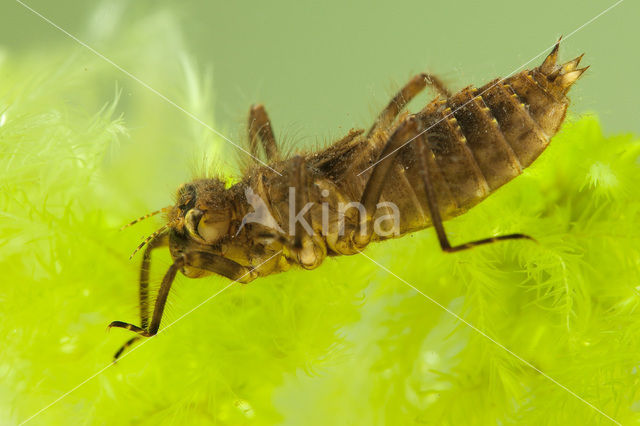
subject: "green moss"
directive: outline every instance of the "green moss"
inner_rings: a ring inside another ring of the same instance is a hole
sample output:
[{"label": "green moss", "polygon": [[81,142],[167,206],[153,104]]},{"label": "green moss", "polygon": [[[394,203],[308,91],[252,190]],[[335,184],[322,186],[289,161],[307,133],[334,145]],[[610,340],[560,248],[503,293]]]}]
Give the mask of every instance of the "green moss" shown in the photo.
[{"label": "green moss", "polygon": [[[228,289],[167,329],[168,325],[228,284],[223,278],[178,279],[171,296],[162,333],[34,418],[33,424],[272,424],[279,421],[288,424],[607,424],[607,419],[362,256],[329,260],[316,271],[294,271]],[[230,150],[179,114],[166,124],[150,118],[159,107],[157,98],[115,99],[101,109],[93,86],[108,73],[107,66],[82,53],[62,64],[42,60],[5,61],[0,82],[0,269],[3,273],[0,294],[0,424],[20,423],[107,365],[113,353],[130,334],[120,329],[105,333],[106,324],[115,319],[136,321],[137,261],[126,260],[133,247],[161,222],[155,218],[121,233],[117,229],[132,218],[170,202],[171,190],[189,176],[189,151],[175,159],[185,146],[211,146],[213,157]],[[640,228],[640,143],[631,136],[605,137],[594,116],[569,121],[535,165],[473,210],[446,225],[454,243],[509,232],[525,232],[539,240],[501,243],[453,255],[442,254],[431,230],[370,247],[366,254],[623,424],[640,419],[636,364],[640,353]],[[206,116],[210,103],[197,97],[203,88],[188,61],[171,72],[188,82],[185,101]],[[154,125],[130,131],[135,137],[127,138],[126,114],[142,114]],[[166,252],[153,258],[155,284],[170,262]],[[42,78],[43,70],[58,70]]]}]

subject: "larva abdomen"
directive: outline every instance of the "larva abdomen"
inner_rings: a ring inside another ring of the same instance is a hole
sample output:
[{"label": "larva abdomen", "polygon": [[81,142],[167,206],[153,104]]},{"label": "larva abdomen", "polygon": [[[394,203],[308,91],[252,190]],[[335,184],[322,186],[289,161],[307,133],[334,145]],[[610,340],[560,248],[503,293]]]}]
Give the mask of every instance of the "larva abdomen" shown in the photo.
[{"label": "larva abdomen", "polygon": [[[569,101],[566,94],[570,87],[587,68],[577,69],[580,57],[561,65],[556,65],[557,51],[555,48],[541,66],[517,74],[503,80],[497,79],[479,88],[467,87],[445,100],[435,99],[416,114],[434,158],[433,165],[436,169],[430,177],[438,193],[440,210],[445,218],[461,214],[484,199],[492,192],[518,175],[542,153],[558,130],[564,120]],[[415,141],[403,148],[397,159],[421,208],[403,211],[403,222],[413,224],[400,232],[409,232],[418,228],[417,222],[429,227],[431,221],[422,214],[427,208],[420,175],[417,171]],[[389,177],[389,189],[383,192],[385,199],[395,202],[399,196],[398,186],[402,183],[392,171]]]},{"label": "larva abdomen", "polygon": [[467,141],[469,147],[473,153],[475,159],[490,189],[494,190],[521,173],[522,168],[518,159],[510,145],[507,141],[498,123],[481,97],[476,95],[476,91],[470,88],[466,88],[448,100]]}]

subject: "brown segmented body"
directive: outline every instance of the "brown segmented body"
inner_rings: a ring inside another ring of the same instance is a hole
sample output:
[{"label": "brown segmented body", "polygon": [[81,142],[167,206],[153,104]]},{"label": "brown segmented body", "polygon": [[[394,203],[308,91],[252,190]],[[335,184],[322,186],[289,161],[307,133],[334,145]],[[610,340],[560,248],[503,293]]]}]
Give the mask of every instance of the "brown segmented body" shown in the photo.
[{"label": "brown segmented body", "polygon": [[[115,320],[111,325],[132,330],[143,336],[157,334],[171,284],[178,271],[194,278],[214,273],[245,283],[258,277],[288,270],[294,264],[310,270],[319,266],[326,256],[355,254],[371,242],[404,235],[433,225],[443,250],[451,252],[499,240],[530,237],[522,234],[503,235],[451,247],[441,221],[463,214],[498,188],[517,176],[542,153],[563,122],[569,102],[565,93],[587,68],[577,69],[581,56],[562,65],[556,65],[559,42],[541,65],[503,80],[495,80],[480,88],[468,87],[452,95],[435,77],[424,74],[414,77],[382,112],[369,132],[355,130],[323,150],[282,159],[266,111],[259,105],[251,108],[249,132],[252,156],[258,157],[258,139],[270,164],[266,166],[252,165],[238,183],[227,189],[220,179],[198,179],[179,188],[177,204],[162,210],[168,212],[168,224],[148,238],[140,274],[140,305],[141,327]],[[152,320],[149,324],[148,275],[151,250],[168,245],[174,262],[166,273],[157,296]],[[416,114],[400,113],[406,103],[428,84],[445,96],[436,98]],[[399,213],[399,222],[393,234],[374,233],[376,223],[395,208]],[[363,209],[343,209],[345,204],[359,202]],[[310,230],[291,218],[296,215],[310,224]],[[134,337],[121,348],[115,357],[139,338]],[[379,202],[392,203],[380,207]]]},{"label": "brown segmented body", "polygon": [[[389,128],[369,136],[360,131],[352,131],[349,136],[322,151],[304,155],[308,172],[307,197],[318,202],[311,212],[312,227],[318,234],[321,227],[321,201],[328,202],[333,210],[338,202],[359,202],[372,169],[358,175],[377,161],[389,135],[412,115],[416,117],[427,140],[434,166],[429,176],[436,190],[439,206],[444,219],[452,218],[465,212],[484,199],[499,187],[516,177],[542,153],[563,122],[569,102],[565,92],[585,69],[577,70],[570,80],[562,80],[563,76],[577,69],[577,63],[574,59],[563,72],[558,73],[554,81],[549,80],[540,67],[522,72],[504,80],[497,79],[479,88],[468,87],[446,99],[436,98],[416,114],[402,116]],[[420,141],[416,140],[402,147],[386,180],[381,199],[395,203],[401,210],[400,236],[431,226],[431,222],[418,159],[417,146]],[[280,176],[265,168],[260,168],[233,188],[237,190],[237,220],[247,213],[247,204],[242,195],[244,186],[249,185],[258,190],[269,203],[274,217],[282,224],[288,223],[289,194],[284,191],[290,181],[288,160],[271,165],[284,175]],[[331,232],[318,241],[323,244],[322,253],[329,255],[352,254],[358,250],[337,246],[334,226]],[[275,260],[260,273],[272,273],[288,269],[290,263],[297,263],[284,247],[283,257],[277,265]],[[246,250],[239,250],[240,254],[234,259],[240,263],[258,265],[265,257],[246,257]],[[332,189],[332,198],[321,198],[320,191],[325,188]],[[251,237],[241,244],[251,244]],[[383,239],[373,235],[373,240]],[[276,252],[275,248],[264,253]]]}]

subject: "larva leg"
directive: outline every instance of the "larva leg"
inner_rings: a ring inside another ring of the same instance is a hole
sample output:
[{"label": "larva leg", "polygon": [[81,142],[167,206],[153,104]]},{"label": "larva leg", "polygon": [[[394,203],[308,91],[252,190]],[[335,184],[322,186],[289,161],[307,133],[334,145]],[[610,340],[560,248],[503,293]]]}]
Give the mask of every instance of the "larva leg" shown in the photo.
[{"label": "larva leg", "polygon": [[450,98],[452,94],[451,92],[440,78],[432,74],[423,73],[424,78],[426,79],[427,85],[434,89],[436,93],[445,98],[446,99]]},{"label": "larva leg", "polygon": [[148,325],[149,307],[149,296],[148,291],[150,263],[151,253],[154,249],[168,245],[168,233],[165,232],[149,242],[144,252],[140,270],[139,291],[139,304],[140,312],[141,328],[146,329]]},{"label": "larva leg", "polygon": [[162,318],[168,295],[176,275],[179,270],[185,266],[194,268],[207,270],[239,282],[246,283],[256,278],[257,273],[233,261],[211,253],[203,252],[192,252],[178,259],[173,263],[165,274],[156,298],[154,309],[150,325],[147,327],[141,327],[128,323],[120,321],[113,321],[107,328],[115,327],[127,329],[140,335],[133,338],[128,341],[118,350],[114,356],[114,361],[130,346],[142,337],[150,337],[157,334]]},{"label": "larva leg", "polygon": [[413,77],[392,99],[384,110],[379,115],[368,133],[368,137],[374,134],[377,130],[384,129],[391,125],[397,116],[408,103],[428,85],[435,89],[437,93],[446,98],[450,97],[451,93],[439,78],[430,74],[422,73]]},{"label": "larva leg", "polygon": [[304,159],[300,156],[296,156],[291,160],[290,179],[290,196],[294,194],[295,200],[294,199],[295,210],[294,214],[302,216],[298,218],[295,218],[294,239],[293,248],[297,251],[301,251],[303,246],[303,239],[305,230],[304,225],[308,216],[304,210],[307,201],[305,196],[307,186],[305,185],[306,175],[304,168]]},{"label": "larva leg", "polygon": [[[149,242],[144,252],[140,270],[139,291],[139,302],[141,329],[146,329],[148,326],[148,318],[149,314],[148,310],[149,302],[149,295],[148,290],[151,253],[154,249],[168,245],[168,233],[161,234]],[[141,339],[141,336],[135,336],[127,341],[116,353],[114,356],[114,360],[118,358],[127,348],[131,346],[137,341]]]},{"label": "larva leg", "polygon": [[429,210],[431,216],[431,220],[436,232],[442,250],[446,252],[456,252],[471,248],[475,246],[491,243],[502,240],[525,239],[534,239],[524,234],[516,233],[482,239],[455,246],[451,246],[445,232],[435,192],[431,183],[428,177],[429,160],[428,155],[433,155],[427,147],[426,137],[423,135],[417,143],[422,168],[421,172]]},{"label": "larva leg", "polygon": [[290,191],[289,195],[295,197],[294,203],[295,211],[290,213],[289,222],[290,220],[289,232],[294,231],[292,250],[298,263],[303,267],[307,269],[312,269],[320,265],[326,255],[326,249],[317,236],[315,236],[310,219],[310,209],[312,205],[309,202],[308,190],[309,186],[307,170],[305,166],[304,160],[301,156],[297,156],[291,159],[290,178]]},{"label": "larva leg", "polygon": [[123,344],[120,348],[114,355],[114,362],[118,361],[117,360],[125,350],[131,346],[138,341],[142,339],[142,336],[138,335],[133,337]]},{"label": "larva leg", "polygon": [[380,197],[388,174],[401,147],[408,141],[417,134],[417,121],[414,116],[410,116],[395,130],[386,143],[381,153],[379,162],[374,166],[365,186],[356,218],[355,224],[352,225],[350,230],[340,237],[337,244],[343,254],[352,254],[361,250],[370,242],[373,231],[373,220]]},{"label": "larva leg", "polygon": [[235,282],[245,284],[254,280],[258,275],[257,271],[244,266],[230,259],[211,253],[203,251],[197,251],[188,253],[186,262],[186,266],[209,271],[227,278]]},{"label": "larva leg", "polygon": [[254,157],[259,158],[258,151],[258,139],[260,140],[268,162],[277,161],[280,156],[271,124],[270,120],[263,105],[257,104],[251,107],[249,115],[248,126],[250,149],[251,153]]},{"label": "larva leg", "polygon": [[139,334],[140,335],[133,338],[128,341],[118,350],[114,356],[115,362],[125,349],[140,339],[140,336],[149,337],[155,335],[158,330],[166,302],[169,291],[178,270],[184,266],[184,258],[180,258],[171,265],[164,277],[156,299],[151,325],[145,328],[136,326],[132,324],[120,321],[113,321],[108,327],[109,329],[113,327],[124,328]]}]

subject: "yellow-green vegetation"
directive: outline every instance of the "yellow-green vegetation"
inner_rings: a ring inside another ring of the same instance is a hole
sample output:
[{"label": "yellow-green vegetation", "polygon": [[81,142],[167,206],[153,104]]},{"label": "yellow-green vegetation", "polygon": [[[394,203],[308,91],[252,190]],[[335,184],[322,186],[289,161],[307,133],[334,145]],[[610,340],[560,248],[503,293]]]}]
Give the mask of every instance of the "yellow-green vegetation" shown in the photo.
[{"label": "yellow-green vegetation", "polygon": [[[209,424],[226,425],[513,424],[611,424],[610,420],[363,256],[331,259],[316,271],[294,271],[230,288],[181,318],[229,283],[224,278],[177,279],[160,333],[32,419],[30,424]],[[105,331],[113,319],[137,322],[137,270],[140,258],[128,262],[129,252],[162,222],[156,217],[123,232],[117,229],[132,218],[170,203],[173,189],[192,172],[176,146],[157,142],[174,138],[187,153],[206,145],[214,155],[234,151],[178,112],[170,124],[152,120],[154,108],[169,108],[151,94],[137,97],[97,83],[109,66],[78,52],[65,62],[7,57],[0,67],[0,424],[19,424],[109,364],[114,351],[132,334],[122,330]],[[504,233],[525,232],[538,240],[500,243],[457,254],[442,254],[431,229],[368,248],[365,254],[624,425],[640,420],[640,401],[637,366],[640,355],[640,142],[630,135],[604,136],[595,117],[570,118],[548,149],[529,170],[468,213],[446,224],[453,243]],[[197,97],[206,92],[187,60],[173,72],[184,72],[183,102],[206,117],[208,101]],[[153,282],[157,285],[170,260],[166,251],[153,257]],[[128,127],[127,112],[147,109],[148,127]]]}]

